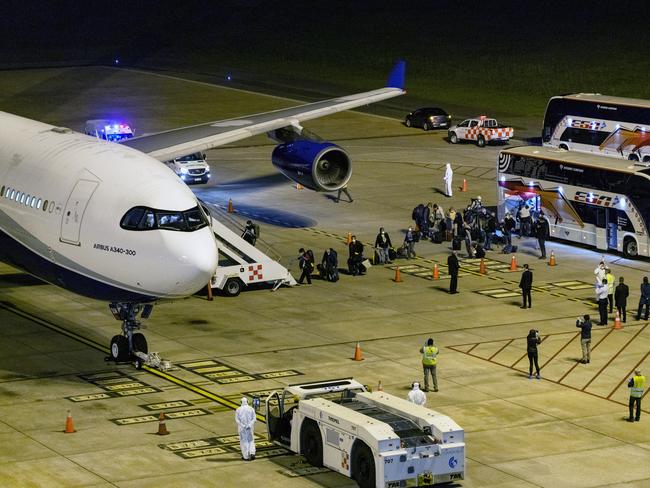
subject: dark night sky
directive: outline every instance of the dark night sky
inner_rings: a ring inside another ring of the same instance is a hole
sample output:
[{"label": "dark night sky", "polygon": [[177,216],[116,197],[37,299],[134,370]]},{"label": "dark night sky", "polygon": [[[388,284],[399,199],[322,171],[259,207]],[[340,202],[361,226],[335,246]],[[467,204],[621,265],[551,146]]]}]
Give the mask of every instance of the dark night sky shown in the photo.
[{"label": "dark night sky", "polygon": [[[67,1],[37,2],[10,0],[3,3],[3,14],[0,18],[1,53],[4,59],[13,52],[34,60],[60,56],[86,51],[89,55],[108,54],[118,50],[129,56],[145,56],[166,47],[206,48],[240,44],[254,40],[261,49],[266,44],[291,49],[292,44],[309,45],[326,35],[333,47],[361,45],[365,50],[373,45],[390,46],[407,51],[415,44],[455,46],[461,49],[496,46],[511,49],[530,44],[539,52],[545,43],[572,42],[595,47],[610,44],[633,50],[646,46],[649,37],[647,28],[648,14],[644,2],[498,1],[485,2],[420,0],[405,2],[377,0],[371,2],[335,0],[323,1],[307,1],[217,0],[209,2],[93,1]],[[440,39],[454,39],[453,45]]]}]

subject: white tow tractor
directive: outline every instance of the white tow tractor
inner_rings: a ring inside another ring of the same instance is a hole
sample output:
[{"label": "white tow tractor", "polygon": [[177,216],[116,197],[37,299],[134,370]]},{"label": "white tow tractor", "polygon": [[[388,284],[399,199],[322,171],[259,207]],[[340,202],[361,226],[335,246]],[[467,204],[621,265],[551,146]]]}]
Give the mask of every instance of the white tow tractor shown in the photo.
[{"label": "white tow tractor", "polygon": [[369,392],[361,383],[350,378],[286,386],[283,392],[273,392],[266,398],[266,412],[268,439],[305,457],[314,466],[324,466],[355,480],[361,488],[381,488],[420,487],[464,479],[465,461],[464,431],[449,417],[381,391]]}]

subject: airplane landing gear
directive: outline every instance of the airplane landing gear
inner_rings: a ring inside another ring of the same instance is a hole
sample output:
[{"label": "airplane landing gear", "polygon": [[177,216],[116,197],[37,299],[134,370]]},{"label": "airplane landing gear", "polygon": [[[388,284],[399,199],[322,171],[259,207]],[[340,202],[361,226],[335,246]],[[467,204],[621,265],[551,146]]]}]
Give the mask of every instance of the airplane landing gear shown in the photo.
[{"label": "airplane landing gear", "polygon": [[153,308],[153,304],[111,303],[109,306],[114,317],[118,320],[122,320],[122,335],[116,335],[111,339],[110,346],[110,353],[107,359],[117,362],[127,362],[135,359],[135,352],[148,353],[148,345],[145,337],[141,332],[135,332],[142,327],[137,315],[144,319],[149,318]]}]

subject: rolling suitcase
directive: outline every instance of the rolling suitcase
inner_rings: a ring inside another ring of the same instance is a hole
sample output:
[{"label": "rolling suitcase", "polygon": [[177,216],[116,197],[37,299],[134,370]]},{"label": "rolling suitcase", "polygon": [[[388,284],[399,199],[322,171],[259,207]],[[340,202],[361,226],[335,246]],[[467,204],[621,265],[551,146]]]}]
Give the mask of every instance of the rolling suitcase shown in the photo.
[{"label": "rolling suitcase", "polygon": [[462,239],[460,239],[457,237],[455,237],[452,242],[452,249],[455,250],[460,250],[462,245]]}]

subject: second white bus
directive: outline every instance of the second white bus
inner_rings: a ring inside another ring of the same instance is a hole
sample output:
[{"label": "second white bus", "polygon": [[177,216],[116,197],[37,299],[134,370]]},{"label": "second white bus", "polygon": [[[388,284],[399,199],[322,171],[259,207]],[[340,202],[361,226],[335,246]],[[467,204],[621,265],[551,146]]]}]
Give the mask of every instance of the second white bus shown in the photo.
[{"label": "second white bus", "polygon": [[534,146],[525,146],[501,150],[499,155],[497,172],[498,190],[498,212],[500,221],[506,212],[516,215],[518,208],[526,203],[536,212],[544,211],[549,220],[551,237],[592,246],[605,251],[609,250],[622,252],[626,257],[650,256],[650,244],[648,230],[650,226],[650,169],[621,160],[560,149]]}]

